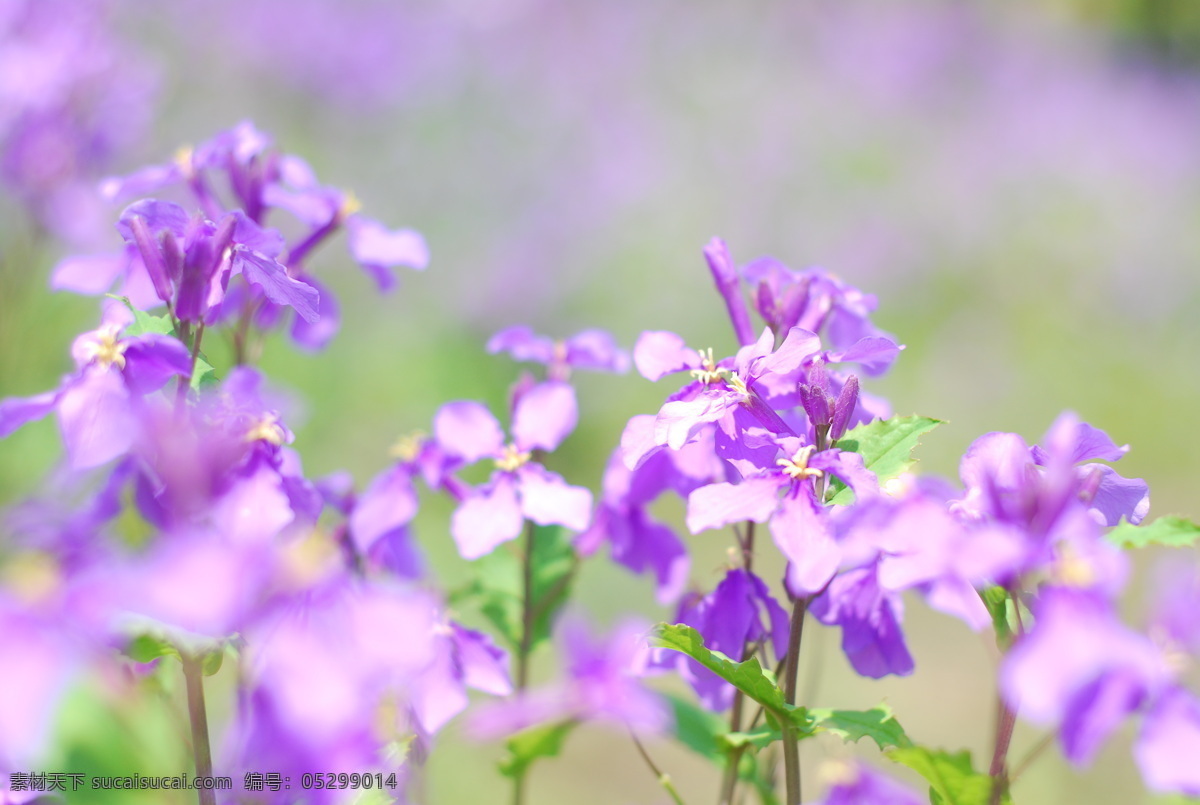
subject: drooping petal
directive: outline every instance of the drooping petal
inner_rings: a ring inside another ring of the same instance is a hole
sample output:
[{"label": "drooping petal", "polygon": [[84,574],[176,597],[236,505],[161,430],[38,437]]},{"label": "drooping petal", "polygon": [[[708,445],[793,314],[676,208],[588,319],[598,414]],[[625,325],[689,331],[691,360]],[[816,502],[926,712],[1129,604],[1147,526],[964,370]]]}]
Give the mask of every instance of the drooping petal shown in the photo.
[{"label": "drooping petal", "polygon": [[174,376],[186,377],[191,373],[192,363],[191,356],[186,346],[176,338],[161,334],[149,333],[125,340],[125,366],[122,372],[130,391],[138,395],[145,395],[156,391]]},{"label": "drooping petal", "polygon": [[847,349],[842,351],[829,353],[828,360],[832,363],[850,362],[859,364],[865,373],[875,377],[886,371],[895,360],[903,348],[889,338],[881,336],[867,336],[859,340]]},{"label": "drooping petal", "polygon": [[874,678],[881,678],[888,675],[909,675],[914,669],[914,662],[907,648],[900,625],[903,609],[900,596],[883,592],[877,585],[873,568],[867,567],[846,572],[833,579],[825,591],[810,603],[808,611],[822,623],[841,626],[843,632],[842,649],[858,674]]},{"label": "drooping petal", "polygon": [[306,276],[304,281],[317,290],[319,295],[318,308],[319,318],[315,321],[309,321],[300,316],[294,317],[290,334],[293,341],[302,348],[314,351],[323,349],[340,330],[340,307],[334,294],[326,286],[310,276]]},{"label": "drooping petal", "polygon": [[516,538],[521,532],[523,517],[514,478],[506,473],[496,473],[493,482],[477,489],[459,505],[452,517],[450,530],[461,556],[465,559],[476,559],[489,553],[502,543]]},{"label": "drooping petal", "polygon": [[346,220],[350,251],[355,260],[371,273],[382,291],[388,291],[396,282],[390,269],[398,265],[420,270],[426,269],[429,262],[429,250],[424,238],[418,232],[408,229],[387,230],[380,222],[355,214]]},{"label": "drooping petal", "polygon": [[733,403],[729,394],[708,388],[692,400],[674,400],[663,405],[655,421],[655,441],[659,444],[665,444],[673,450],[679,450],[689,441],[704,424],[721,419],[728,411]]},{"label": "drooping petal", "polygon": [[540,525],[560,525],[576,531],[582,531],[587,528],[591,517],[592,497],[589,490],[567,484],[562,477],[535,464],[526,464],[517,471],[521,511],[525,517]]},{"label": "drooping petal", "polygon": [[42,418],[52,411],[57,404],[60,395],[60,391],[56,390],[25,398],[10,398],[0,401],[0,438],[5,438],[27,423]]},{"label": "drooping petal", "polygon": [[501,453],[504,443],[504,434],[498,421],[484,405],[475,401],[458,401],[444,404],[434,417],[434,436],[438,443],[451,455],[460,457],[469,463],[488,456],[496,456]]},{"label": "drooping petal", "polygon": [[67,453],[73,467],[83,469],[98,466],[126,452],[132,444],[137,424],[130,407],[130,395],[119,371],[107,369],[100,369],[86,372],[79,379],[67,384],[62,390],[57,409],[59,423]]},{"label": "drooping petal", "polygon": [[1117,671],[1102,676],[1087,685],[1072,698],[1064,715],[1060,735],[1065,757],[1078,768],[1090,764],[1105,741],[1120,724],[1141,706],[1147,694],[1144,680],[1136,673]]},{"label": "drooping petal", "polygon": [[573,387],[566,382],[551,381],[536,385],[521,395],[513,415],[512,432],[517,447],[523,450],[540,449],[552,452],[574,429],[578,421],[578,408]]},{"label": "drooping petal", "polygon": [[285,267],[270,257],[244,248],[234,249],[233,263],[236,271],[240,271],[250,284],[260,288],[273,303],[293,307],[298,315],[311,322],[319,320],[319,293],[313,286],[289,276]]},{"label": "drooping petal", "polygon": [[360,551],[367,552],[376,540],[411,521],[418,509],[418,499],[412,483],[412,471],[402,465],[396,465],[377,476],[359,498],[349,520],[351,538]]},{"label": "drooping petal", "polygon": [[779,511],[770,521],[770,530],[774,541],[789,562],[786,581],[789,591],[794,595],[814,594],[824,588],[839,566],[842,556],[840,548],[830,533],[824,509],[817,505],[808,490],[801,490],[799,494],[790,495],[784,499]]},{"label": "drooping petal", "polygon": [[1134,754],[1146,785],[1153,790],[1163,792],[1176,792],[1192,796],[1200,796],[1200,765],[1195,761],[1200,755],[1200,705],[1190,693],[1181,689],[1174,689],[1160,700],[1146,717],[1143,727],[1135,742]]}]

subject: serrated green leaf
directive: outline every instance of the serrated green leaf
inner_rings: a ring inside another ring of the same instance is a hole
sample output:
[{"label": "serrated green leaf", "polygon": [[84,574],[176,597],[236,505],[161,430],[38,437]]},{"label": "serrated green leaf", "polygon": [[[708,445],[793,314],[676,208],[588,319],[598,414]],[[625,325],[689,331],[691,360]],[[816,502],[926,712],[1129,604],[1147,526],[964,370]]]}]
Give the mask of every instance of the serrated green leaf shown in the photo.
[{"label": "serrated green leaf", "polygon": [[855,743],[865,737],[874,740],[881,750],[910,746],[911,742],[889,707],[882,704],[868,710],[837,710],[818,708],[808,709],[806,713],[809,724],[807,728],[809,732],[824,731],[840,737],[844,742]]},{"label": "serrated green leaf", "polygon": [[[530,645],[531,649],[549,638],[556,616],[568,597],[578,560],[567,530],[556,526],[536,526],[533,538],[531,607],[535,614]],[[521,646],[523,625],[523,573],[520,559],[508,550],[496,550],[472,563],[475,576],[467,588],[454,596],[455,602],[476,599],[482,613],[496,628],[501,637],[513,648]]]},{"label": "serrated green leaf", "polygon": [[1132,548],[1144,547],[1148,545],[1157,545],[1169,547],[1194,547],[1200,535],[1200,525],[1180,516],[1161,516],[1149,524],[1136,526],[1124,520],[1106,535],[1109,541],[1121,547]]},{"label": "serrated green leaf", "polygon": [[[859,453],[863,458],[866,468],[876,475],[881,485],[910,469],[915,462],[910,454],[919,443],[920,437],[942,423],[942,421],[922,416],[913,415],[875,421],[857,426],[846,433],[836,444],[839,449]],[[834,478],[828,503],[844,505],[853,502],[853,492]]]},{"label": "serrated green leaf", "polygon": [[721,740],[729,731],[727,722],[715,713],[673,694],[661,694],[673,713],[673,736],[683,745],[711,761],[721,761],[724,757]]},{"label": "serrated green leaf", "polygon": [[[885,753],[891,759],[914,770],[929,782],[931,802],[935,805],[988,805],[993,785],[992,777],[974,770],[968,750],[952,753],[920,746],[908,746],[889,750]],[[1011,799],[1007,794],[1001,800],[1002,805],[1011,805]]]},{"label": "serrated green leaf", "polygon": [[515,735],[505,743],[509,754],[499,762],[499,769],[502,774],[511,778],[520,777],[531,764],[540,758],[557,756],[567,736],[579,722],[567,721],[527,729]]},{"label": "serrated green leaf", "polygon": [[783,695],[772,676],[762,669],[757,659],[753,657],[741,663],[735,662],[720,652],[712,651],[704,646],[702,636],[694,629],[683,624],[673,624],[659,623],[653,631],[653,642],[656,646],[682,652],[735,687],[767,710],[786,720],[788,711],[794,708],[786,704]]},{"label": "serrated green leaf", "polygon": [[125,649],[125,654],[137,663],[147,663],[164,656],[173,656],[180,659],[179,650],[168,641],[146,634],[140,634],[133,638]]},{"label": "serrated green leaf", "polygon": [[134,318],[134,322],[125,329],[123,336],[130,337],[151,333],[171,335],[175,335],[174,327],[168,316],[153,316],[133,306],[130,300],[126,297],[109,294],[110,298],[118,299],[130,310]]}]

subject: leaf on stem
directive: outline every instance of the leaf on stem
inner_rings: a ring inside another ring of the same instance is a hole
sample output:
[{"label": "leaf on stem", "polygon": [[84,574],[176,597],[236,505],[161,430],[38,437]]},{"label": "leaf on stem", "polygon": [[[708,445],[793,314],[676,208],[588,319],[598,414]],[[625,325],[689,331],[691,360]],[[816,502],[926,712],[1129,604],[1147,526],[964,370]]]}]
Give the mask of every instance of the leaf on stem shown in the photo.
[{"label": "leaf on stem", "polygon": [[[534,648],[549,637],[558,612],[567,600],[577,563],[577,558],[567,530],[557,526],[537,526],[534,530],[532,558],[532,585],[531,608],[535,615],[529,649]],[[453,603],[473,599],[477,601],[481,612],[496,628],[500,636],[514,648],[520,647],[522,639],[522,606],[523,574],[520,558],[507,550],[497,550],[473,562],[474,578],[466,588],[453,597]]]},{"label": "leaf on stem", "polygon": [[509,754],[499,762],[498,767],[502,774],[511,778],[520,778],[531,764],[540,758],[557,756],[561,750],[566,737],[579,722],[573,721],[542,725],[521,731],[506,741],[506,747]]},{"label": "leaf on stem", "polygon": [[[974,770],[968,750],[964,750],[953,754],[942,750],[934,750],[920,746],[907,746],[890,750],[886,754],[892,760],[913,769],[930,783],[930,798],[932,805],[988,805],[993,785],[992,777]],[[1005,805],[1011,805],[1011,799],[1007,794],[1000,801]]]},{"label": "leaf on stem", "polygon": [[[885,420],[878,420],[857,426],[849,431],[835,444],[840,450],[856,452],[863,456],[865,468],[876,475],[880,484],[895,478],[912,467],[916,463],[911,454],[913,450],[920,442],[920,437],[940,425],[942,421],[926,417],[914,415],[903,417],[898,416]],[[850,504],[854,498],[853,492],[834,477],[830,486],[829,504]]]},{"label": "leaf on stem", "polygon": [[652,642],[654,646],[682,652],[735,687],[779,719],[788,719],[787,712],[793,708],[786,704],[783,694],[776,683],[772,674],[763,670],[757,659],[753,657],[741,663],[735,662],[722,653],[709,650],[704,646],[702,636],[693,628],[685,625],[660,623],[653,629]]},{"label": "leaf on stem", "polygon": [[1200,536],[1200,526],[1181,516],[1161,516],[1149,524],[1136,526],[1124,520],[1107,534],[1108,541],[1125,548],[1137,548],[1152,545],[1171,547],[1193,547]]}]

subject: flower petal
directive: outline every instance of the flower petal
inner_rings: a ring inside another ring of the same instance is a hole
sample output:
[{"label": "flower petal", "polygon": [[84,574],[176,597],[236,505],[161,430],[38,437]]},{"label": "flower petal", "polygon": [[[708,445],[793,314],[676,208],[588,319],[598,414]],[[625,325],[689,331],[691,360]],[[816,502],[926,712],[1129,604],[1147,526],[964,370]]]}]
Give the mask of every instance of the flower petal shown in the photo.
[{"label": "flower petal", "polygon": [[500,455],[504,444],[504,434],[497,420],[483,404],[475,401],[458,401],[444,404],[434,417],[434,437],[448,454],[460,457],[469,463],[485,457]]},{"label": "flower petal", "polygon": [[552,452],[576,427],[578,420],[577,404],[573,387],[565,382],[553,381],[539,384],[522,394],[516,406],[513,419],[512,430],[515,443],[522,450],[540,449]]}]

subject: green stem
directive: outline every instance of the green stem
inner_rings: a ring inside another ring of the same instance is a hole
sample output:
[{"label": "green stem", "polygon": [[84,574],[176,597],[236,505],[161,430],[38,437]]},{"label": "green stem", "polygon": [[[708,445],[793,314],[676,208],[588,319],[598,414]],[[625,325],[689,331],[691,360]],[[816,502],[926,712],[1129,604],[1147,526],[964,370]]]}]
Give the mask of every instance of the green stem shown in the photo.
[{"label": "green stem", "polygon": [[[529,520],[526,529],[522,559],[522,626],[521,639],[516,658],[516,691],[519,696],[528,686],[530,657],[532,650],[534,625],[536,621],[536,611],[533,600],[533,559],[535,544],[535,524]],[[522,768],[513,778],[513,790],[512,801],[513,805],[522,805],[524,801],[526,768]]]},{"label": "green stem", "polygon": [[675,788],[669,775],[661,771],[650,756],[638,737],[630,727],[629,734],[640,755],[660,784],[668,793],[677,805],[686,805]]},{"label": "green stem", "polygon": [[[998,690],[997,697],[997,713],[993,752],[989,773],[993,780],[989,801],[989,805],[998,805],[1009,788],[1010,781],[1007,763],[1007,755],[1010,747],[1016,720],[1016,708],[1010,708],[1004,700],[1003,696]],[[1008,592],[1013,604],[1014,617],[1017,625],[1017,636],[1013,644],[1024,637],[1025,631],[1020,609],[1020,599],[1015,587]]]},{"label": "green stem", "polygon": [[[181,655],[186,686],[189,716],[192,738],[192,745],[196,777],[212,777],[213,773],[203,683],[202,659],[186,653]],[[198,789],[199,805],[215,805],[215,793],[210,790]]]},{"label": "green stem", "polygon": [[[799,658],[803,628],[809,598],[803,596],[794,600],[792,612],[784,674],[784,696],[786,704],[795,705],[796,699]],[[783,732],[783,749],[785,772],[786,796],[785,805],[799,805],[801,801],[801,772],[799,758],[799,737],[794,726],[789,721],[785,721]]]}]

